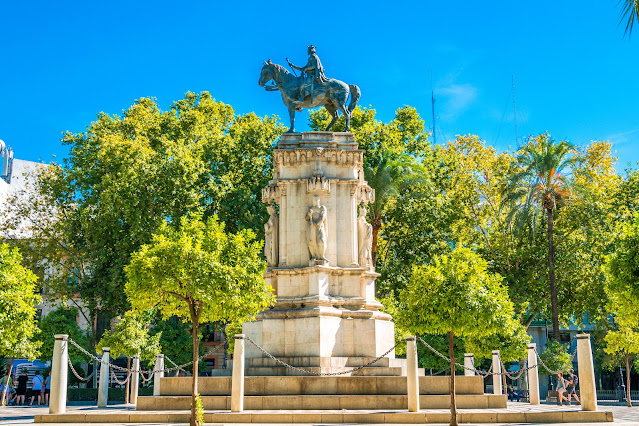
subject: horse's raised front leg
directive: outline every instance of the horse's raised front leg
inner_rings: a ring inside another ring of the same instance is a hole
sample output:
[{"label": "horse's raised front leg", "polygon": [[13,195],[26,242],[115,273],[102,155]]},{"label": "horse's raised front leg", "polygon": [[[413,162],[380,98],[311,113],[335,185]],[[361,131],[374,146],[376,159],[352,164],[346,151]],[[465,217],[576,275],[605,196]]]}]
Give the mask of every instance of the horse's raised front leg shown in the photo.
[{"label": "horse's raised front leg", "polygon": [[290,118],[290,127],[287,133],[295,133],[294,125],[295,119],[295,107],[293,101],[289,101],[288,105],[288,109]]},{"label": "horse's raised front leg", "polygon": [[326,131],[330,131],[330,130],[336,122],[338,120],[339,116],[337,110],[334,105],[330,104],[325,104],[325,108],[333,118],[329,125],[327,126]]}]

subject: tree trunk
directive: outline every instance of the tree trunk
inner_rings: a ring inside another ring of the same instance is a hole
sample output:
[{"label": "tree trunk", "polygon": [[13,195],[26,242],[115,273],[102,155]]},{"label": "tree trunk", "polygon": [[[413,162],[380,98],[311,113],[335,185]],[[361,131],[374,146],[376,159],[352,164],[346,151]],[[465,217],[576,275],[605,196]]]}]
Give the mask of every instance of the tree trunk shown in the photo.
[{"label": "tree trunk", "polygon": [[506,372],[505,367],[505,363],[504,365],[502,361],[501,373],[502,371],[502,387],[505,392],[507,389],[507,379],[505,373]]},{"label": "tree trunk", "polygon": [[126,383],[125,392],[125,404],[129,404],[130,400],[130,396],[129,394],[130,388],[130,383],[132,379],[133,376],[131,372],[131,359],[128,355],[127,358],[127,367],[128,379]]},{"label": "tree trunk", "polygon": [[553,221],[553,209],[549,208],[547,210],[548,224],[547,228],[548,248],[549,276],[551,291],[551,304],[552,316],[553,336],[556,341],[560,343],[560,333],[558,317],[558,295],[556,283],[555,272],[554,252],[553,231],[554,224]]},{"label": "tree trunk", "polygon": [[629,360],[629,355],[627,352],[625,356],[626,370],[626,385],[627,401],[627,405],[628,407],[632,407],[631,398],[631,382],[630,384],[631,376],[631,370]]},{"label": "tree trunk", "polygon": [[458,426],[457,417],[456,403],[455,386],[455,361],[453,345],[454,332],[449,330],[448,334],[449,346],[450,368],[451,372],[450,377],[450,405],[451,416],[450,425],[453,426]]},{"label": "tree trunk", "polygon": [[190,425],[193,426],[199,426],[196,410],[196,396],[198,393],[198,366],[199,344],[198,334],[200,313],[194,315],[195,307],[192,307],[192,332],[193,354],[193,367],[192,390],[191,412]]},{"label": "tree trunk", "polygon": [[5,406],[6,394],[7,388],[8,388],[13,366],[14,360],[15,362],[15,357],[12,357],[11,359],[9,368],[8,373],[5,380],[5,386],[4,386],[0,400],[0,407]]}]

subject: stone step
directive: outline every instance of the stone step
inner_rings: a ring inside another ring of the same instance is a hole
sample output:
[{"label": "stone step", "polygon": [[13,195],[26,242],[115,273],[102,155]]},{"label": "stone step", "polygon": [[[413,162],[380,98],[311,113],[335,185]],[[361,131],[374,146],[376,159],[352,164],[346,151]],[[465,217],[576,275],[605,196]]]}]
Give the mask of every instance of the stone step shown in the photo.
[{"label": "stone step", "polygon": [[[238,413],[227,412],[204,412],[205,423],[225,424],[230,423],[266,423],[281,424],[285,423],[346,424],[366,423],[373,424],[425,424],[430,423],[449,424],[450,414],[443,411],[423,411],[411,413],[404,410],[379,412],[375,410],[350,412],[346,411],[280,411],[273,412],[263,411],[256,412],[246,411]],[[459,413],[459,423],[514,423],[518,424],[533,423],[572,423],[613,422],[612,412],[598,411],[551,411],[541,412],[528,409],[520,411],[510,409],[498,412],[475,411]],[[75,412],[70,410],[67,414],[39,414],[34,417],[34,423],[156,423],[160,424],[189,422],[190,412],[185,410],[161,413],[155,412],[140,412],[125,410],[117,413],[113,410],[92,412]]]},{"label": "stone step", "polygon": [[[246,376],[308,376],[309,373],[282,366],[277,367],[250,367],[245,370]],[[406,369],[402,367],[365,367],[355,371],[343,374],[344,377],[355,376],[406,376]],[[305,370],[315,373],[334,373],[351,369],[353,367],[346,367],[337,369],[318,367],[301,367]],[[425,373],[424,369],[419,369],[418,374],[424,377]]]},{"label": "stone step", "polygon": [[[301,357],[277,357],[282,361],[288,364],[304,368],[309,367],[324,367],[341,368],[345,369],[349,368],[358,367],[369,363],[377,359],[372,357]],[[246,360],[248,367],[277,367],[282,366],[278,362],[271,358],[266,357],[264,358],[250,358]],[[406,365],[406,359],[383,357],[374,363],[369,367],[402,367]]]},{"label": "stone step", "polygon": [[[269,396],[244,396],[244,409],[249,410],[350,410],[373,409],[407,409],[408,400],[406,395],[306,395],[302,396],[292,395],[273,395]],[[138,396],[137,410],[182,410],[189,409],[191,401],[191,396]],[[507,395],[499,395],[485,394],[483,395],[457,395],[457,408],[464,409],[507,408]],[[450,407],[450,397],[446,395],[420,395],[420,406],[424,409],[443,409]],[[231,396],[201,396],[202,403],[205,410],[229,410],[231,405]]]},{"label": "stone step", "polygon": [[[326,377],[306,376],[275,376],[271,377],[257,376],[245,376],[244,391],[246,396],[282,395],[405,395],[407,391],[407,377],[377,376],[370,377],[362,376],[345,377],[341,376]],[[198,382],[199,393],[203,396],[231,396],[231,377],[199,377]],[[186,396],[191,394],[192,377],[163,377],[160,382],[160,394],[164,396]],[[449,395],[449,376],[426,376],[419,378],[420,395]],[[483,395],[484,391],[483,378],[478,376],[456,376],[456,394],[461,395]]]}]

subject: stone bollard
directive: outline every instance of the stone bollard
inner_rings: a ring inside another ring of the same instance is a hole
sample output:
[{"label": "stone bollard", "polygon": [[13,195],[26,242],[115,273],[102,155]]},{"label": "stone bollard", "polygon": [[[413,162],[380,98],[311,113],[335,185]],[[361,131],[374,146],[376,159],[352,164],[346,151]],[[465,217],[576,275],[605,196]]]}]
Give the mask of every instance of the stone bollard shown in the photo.
[{"label": "stone bollard", "polygon": [[239,412],[243,411],[244,393],[244,369],[245,365],[244,348],[245,350],[244,334],[235,334],[235,342],[233,358],[232,384],[231,407],[231,412]]},{"label": "stone bollard", "polygon": [[465,353],[464,356],[464,367],[464,375],[467,376],[475,376],[474,365],[474,354],[472,353]]},{"label": "stone bollard", "polygon": [[407,345],[407,384],[408,408],[409,412],[418,412],[420,408],[419,391],[418,366],[416,338],[414,337],[409,337],[406,339]]},{"label": "stone bollard", "polygon": [[538,375],[538,363],[536,351],[536,343],[531,343],[527,345],[528,353],[528,376],[529,398],[530,404],[536,405],[540,404],[539,378]]},{"label": "stone bollard", "polygon": [[578,371],[581,401],[582,410],[587,411],[597,411],[597,403],[596,384],[595,380],[593,359],[589,334],[580,334],[576,336],[577,340],[577,349]]},{"label": "stone bollard", "polygon": [[98,407],[103,408],[107,406],[108,399],[109,377],[110,347],[102,347],[102,358],[100,364],[100,372],[98,394]]},{"label": "stone bollard", "polygon": [[132,405],[137,405],[138,392],[139,388],[139,377],[140,363],[140,359],[139,355],[133,356],[132,369],[130,378],[131,382],[130,391],[130,396],[129,400]]},{"label": "stone bollard", "polygon": [[55,336],[52,364],[50,390],[50,399],[49,414],[64,414],[66,411],[68,368],[68,335],[62,334],[58,334]]},{"label": "stone bollard", "polygon": [[493,387],[493,394],[498,395],[503,395],[502,385],[501,374],[497,374],[501,372],[500,351],[495,349],[492,353],[492,369],[493,373],[492,377]]},{"label": "stone bollard", "polygon": [[157,354],[156,359],[154,370],[155,371],[154,375],[153,396],[160,396],[160,382],[162,377],[164,377],[164,354]]}]

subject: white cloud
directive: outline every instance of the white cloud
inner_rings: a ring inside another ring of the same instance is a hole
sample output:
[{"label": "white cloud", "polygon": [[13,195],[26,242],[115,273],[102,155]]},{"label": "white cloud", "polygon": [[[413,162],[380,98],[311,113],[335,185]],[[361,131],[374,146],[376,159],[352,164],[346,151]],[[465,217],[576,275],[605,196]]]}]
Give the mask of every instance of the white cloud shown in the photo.
[{"label": "white cloud", "polygon": [[479,92],[477,88],[471,84],[467,83],[462,84],[451,84],[445,87],[438,89],[436,95],[443,99],[443,103],[441,109],[440,117],[446,119],[453,119],[465,112],[476,100]]},{"label": "white cloud", "polygon": [[627,144],[637,142],[639,139],[639,135],[632,137],[629,136],[639,133],[639,127],[628,131],[612,134],[603,139],[613,143],[613,148],[619,147]]}]

